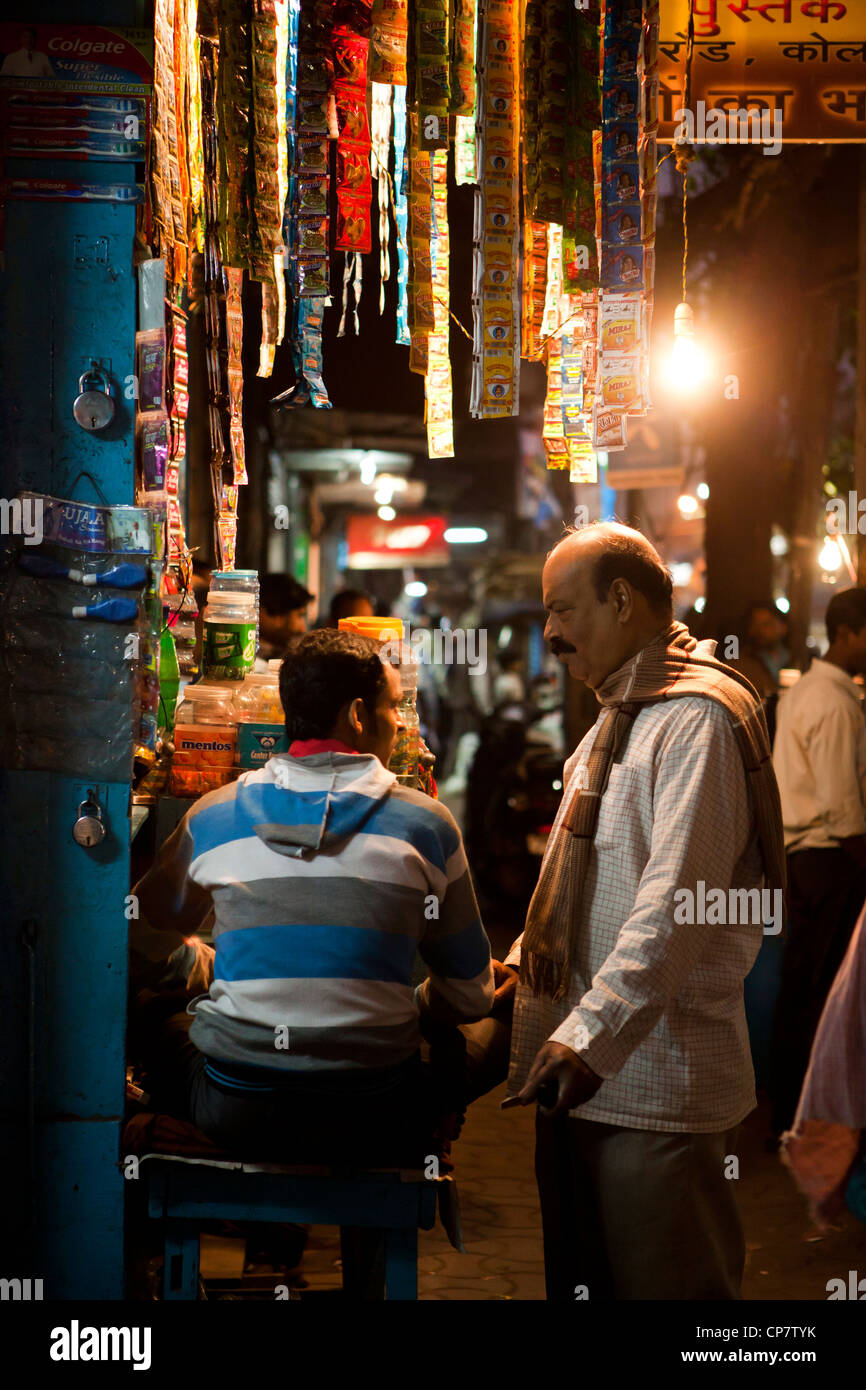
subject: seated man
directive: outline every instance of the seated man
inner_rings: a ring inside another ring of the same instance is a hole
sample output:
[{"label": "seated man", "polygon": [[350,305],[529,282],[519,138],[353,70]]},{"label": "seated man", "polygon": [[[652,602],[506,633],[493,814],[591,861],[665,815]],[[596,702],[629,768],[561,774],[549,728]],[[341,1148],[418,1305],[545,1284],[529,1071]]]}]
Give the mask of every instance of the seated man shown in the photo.
[{"label": "seated man", "polygon": [[[196,944],[183,941],[213,914],[214,968],[211,988],[160,1029],[139,1034],[154,1104],[193,1123],[220,1146],[288,1161],[413,1162],[425,1155],[436,1122],[450,1107],[419,1058],[422,1015],[457,1025],[487,1016],[494,999],[494,974],[459,831],[449,811],[418,791],[401,786],[386,768],[396,741],[402,692],[398,672],[381,660],[376,643],[354,634],[322,630],[305,635],[280,668],[280,689],[290,751],[194,803],[135,890],[141,915],[132,924],[132,970],[138,987],[189,974]],[[410,984],[416,948],[430,973],[416,990]]]}]

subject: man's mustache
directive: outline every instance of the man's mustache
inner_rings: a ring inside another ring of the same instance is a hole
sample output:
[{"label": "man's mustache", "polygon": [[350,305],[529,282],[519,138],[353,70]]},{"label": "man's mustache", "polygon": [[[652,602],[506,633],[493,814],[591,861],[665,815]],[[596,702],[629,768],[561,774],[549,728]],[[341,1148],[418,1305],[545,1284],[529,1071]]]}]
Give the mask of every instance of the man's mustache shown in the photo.
[{"label": "man's mustache", "polygon": [[552,639],[548,644],[554,655],[558,657],[563,654],[572,654],[576,652],[576,648],[571,644],[559,639]]}]

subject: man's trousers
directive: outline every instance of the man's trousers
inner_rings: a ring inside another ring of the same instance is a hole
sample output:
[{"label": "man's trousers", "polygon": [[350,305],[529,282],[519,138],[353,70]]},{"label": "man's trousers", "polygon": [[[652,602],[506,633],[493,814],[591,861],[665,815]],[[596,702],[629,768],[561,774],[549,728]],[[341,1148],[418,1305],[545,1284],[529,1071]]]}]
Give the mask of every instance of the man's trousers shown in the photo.
[{"label": "man's trousers", "polygon": [[736,1130],[711,1134],[649,1132],[563,1116],[547,1120],[539,1111],[536,1123],[536,1171],[542,1210],[547,1299],[556,1301],[671,1300],[738,1300],[746,1252],[736,1200]]}]

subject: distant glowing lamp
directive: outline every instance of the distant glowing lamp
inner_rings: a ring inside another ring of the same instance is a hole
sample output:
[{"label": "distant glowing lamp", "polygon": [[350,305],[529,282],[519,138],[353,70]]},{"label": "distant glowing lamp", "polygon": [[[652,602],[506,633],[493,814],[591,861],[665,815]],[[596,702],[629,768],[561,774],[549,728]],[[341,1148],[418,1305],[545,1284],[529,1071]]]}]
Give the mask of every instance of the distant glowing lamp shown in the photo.
[{"label": "distant glowing lamp", "polygon": [[838,571],[842,564],[842,555],[837,540],[829,537],[825,540],[818,557],[819,565],[823,573],[832,576]]},{"label": "distant glowing lamp", "polygon": [[699,509],[699,501],[694,495],[687,493],[682,493],[677,501],[677,506],[680,513],[686,519],[694,517]]},{"label": "distant glowing lamp", "polygon": [[445,530],[444,537],[447,544],[475,544],[482,543],[488,539],[488,534],[485,529],[478,527],[452,527]]},{"label": "distant glowing lamp", "polygon": [[409,582],[405,585],[404,592],[408,597],[417,598],[424,597],[428,591],[428,587],[423,581],[415,580]]},{"label": "distant glowing lamp", "polygon": [[393,521],[396,517],[396,512],[393,506],[389,505],[383,505],[378,508],[377,514],[380,519],[384,521]]}]

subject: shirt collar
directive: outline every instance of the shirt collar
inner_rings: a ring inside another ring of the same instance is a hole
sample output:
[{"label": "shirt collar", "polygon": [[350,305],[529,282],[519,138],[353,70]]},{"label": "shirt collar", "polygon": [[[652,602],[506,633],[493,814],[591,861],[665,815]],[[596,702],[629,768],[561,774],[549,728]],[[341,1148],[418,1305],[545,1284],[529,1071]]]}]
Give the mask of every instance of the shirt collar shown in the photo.
[{"label": "shirt collar", "polygon": [[835,663],[818,658],[814,658],[808,672],[814,672],[817,676],[831,680],[840,685],[851,693],[859,702],[863,697],[863,689],[855,682],[851,676]]},{"label": "shirt collar", "polygon": [[353,748],[339,739],[309,739],[305,740],[294,740],[288,750],[290,757],[305,757],[328,752],[358,754],[358,750]]}]

